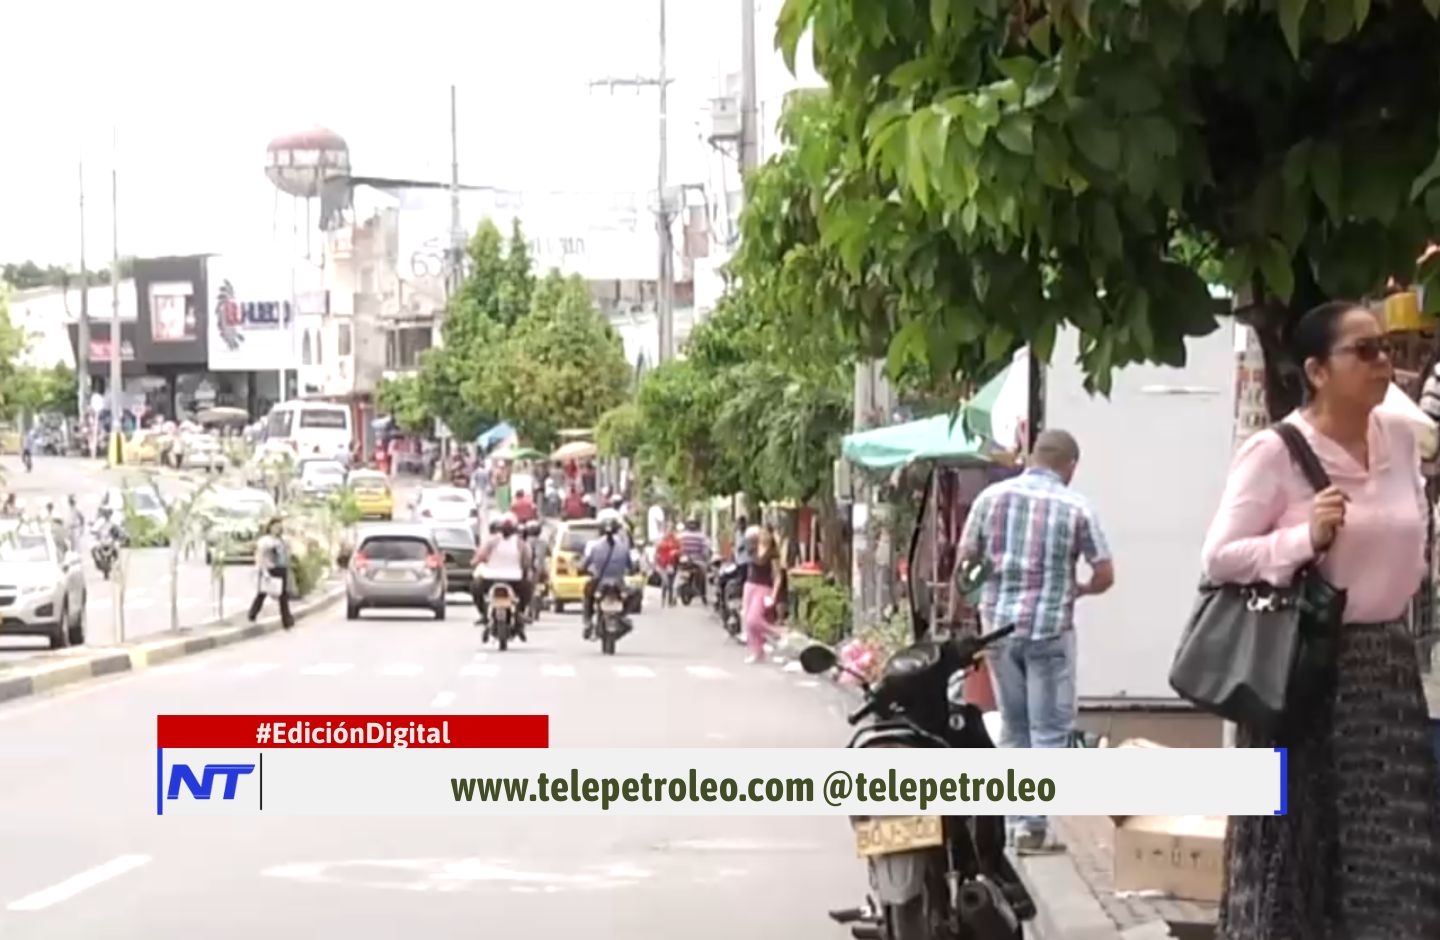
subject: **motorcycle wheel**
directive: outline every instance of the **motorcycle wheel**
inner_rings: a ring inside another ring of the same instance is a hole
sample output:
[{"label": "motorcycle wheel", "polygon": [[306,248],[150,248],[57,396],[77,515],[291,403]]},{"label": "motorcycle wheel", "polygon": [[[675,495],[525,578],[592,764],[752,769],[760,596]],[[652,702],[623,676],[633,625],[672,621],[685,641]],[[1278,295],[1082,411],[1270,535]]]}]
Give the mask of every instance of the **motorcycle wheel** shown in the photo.
[{"label": "motorcycle wheel", "polygon": [[694,595],[688,588],[682,587],[679,592],[679,598],[684,607],[689,607],[694,599]]},{"label": "motorcycle wheel", "polygon": [[499,651],[504,652],[508,648],[509,634],[508,625],[502,622],[496,624],[495,628],[493,632],[496,639]]},{"label": "motorcycle wheel", "polygon": [[607,631],[602,634],[601,638],[602,654],[607,655],[613,655],[615,652],[615,638]]}]

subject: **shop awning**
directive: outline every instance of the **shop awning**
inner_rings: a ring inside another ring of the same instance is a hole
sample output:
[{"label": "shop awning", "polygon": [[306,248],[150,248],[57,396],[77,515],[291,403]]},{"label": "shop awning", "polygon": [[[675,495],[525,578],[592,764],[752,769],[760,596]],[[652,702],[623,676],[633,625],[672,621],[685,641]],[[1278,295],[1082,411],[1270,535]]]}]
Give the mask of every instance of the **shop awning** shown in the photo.
[{"label": "shop awning", "polygon": [[951,415],[946,414],[907,423],[847,435],[842,441],[842,453],[850,462],[872,469],[890,469],[921,461],[974,460],[987,460],[988,447],[981,437],[967,435],[962,422]]},{"label": "shop awning", "polygon": [[507,423],[503,422],[492,427],[478,435],[475,442],[483,452],[496,445],[516,435],[515,429]]}]

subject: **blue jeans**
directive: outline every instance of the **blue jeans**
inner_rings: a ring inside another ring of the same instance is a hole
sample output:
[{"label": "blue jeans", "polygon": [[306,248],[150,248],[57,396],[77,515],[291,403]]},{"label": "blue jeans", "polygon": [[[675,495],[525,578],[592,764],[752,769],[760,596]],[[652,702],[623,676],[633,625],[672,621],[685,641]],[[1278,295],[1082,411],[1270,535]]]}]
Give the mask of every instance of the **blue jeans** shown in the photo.
[{"label": "blue jeans", "polygon": [[[1077,714],[1076,687],[1076,644],[1074,630],[1067,630],[1058,636],[1035,640],[1013,635],[1000,643],[990,658],[1002,724],[1000,748],[1063,748],[1069,745]],[[1047,816],[1012,817],[1009,825],[1037,834],[1046,832]]]}]

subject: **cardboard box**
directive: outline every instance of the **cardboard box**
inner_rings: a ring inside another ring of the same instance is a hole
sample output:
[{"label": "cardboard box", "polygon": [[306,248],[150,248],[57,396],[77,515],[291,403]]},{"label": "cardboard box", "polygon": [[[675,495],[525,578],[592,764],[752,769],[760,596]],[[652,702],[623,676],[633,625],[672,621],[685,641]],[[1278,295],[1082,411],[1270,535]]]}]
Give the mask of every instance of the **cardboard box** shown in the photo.
[{"label": "cardboard box", "polygon": [[1206,902],[1219,902],[1224,878],[1224,840],[1227,818],[1198,816],[1176,817],[1133,816],[1116,818],[1114,853],[1114,881],[1116,891],[1157,891],[1181,899]]},{"label": "cardboard box", "polygon": [[[1114,881],[1116,891],[1155,891],[1181,899],[1206,902],[1219,902],[1224,878],[1224,839],[1227,821],[1225,817],[1205,817],[1111,816],[1116,826],[1114,845]],[[1159,748],[1164,746],[1145,739],[1131,739],[1120,743],[1119,747]]]}]

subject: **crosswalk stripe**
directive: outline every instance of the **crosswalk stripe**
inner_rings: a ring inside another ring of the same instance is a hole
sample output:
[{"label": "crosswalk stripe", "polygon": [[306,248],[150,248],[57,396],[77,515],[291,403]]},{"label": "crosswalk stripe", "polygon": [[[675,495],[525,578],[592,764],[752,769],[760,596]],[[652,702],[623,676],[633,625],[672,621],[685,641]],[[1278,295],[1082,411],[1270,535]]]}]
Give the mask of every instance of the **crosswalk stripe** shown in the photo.
[{"label": "crosswalk stripe", "polygon": [[301,675],[322,676],[334,676],[348,671],[353,668],[353,663],[320,663],[301,669]]},{"label": "crosswalk stripe", "polygon": [[411,677],[419,675],[424,669],[420,665],[409,663],[394,663],[383,667],[380,671],[381,675],[392,677]]},{"label": "crosswalk stripe", "polygon": [[614,667],[615,674],[621,678],[634,678],[647,679],[655,677],[655,672],[648,667],[636,665],[618,665]]},{"label": "crosswalk stripe", "polygon": [[250,677],[259,675],[279,668],[279,664],[271,662],[255,662],[243,664],[234,670],[234,675],[241,677]]},{"label": "crosswalk stripe", "polygon": [[717,667],[700,665],[702,666],[686,666],[686,672],[696,678],[709,680],[730,678],[730,674],[724,670]]},{"label": "crosswalk stripe", "polygon": [[495,664],[481,663],[471,663],[462,668],[460,674],[463,676],[472,676],[490,678],[495,677],[499,672],[499,666]]},{"label": "crosswalk stripe", "polygon": [[541,674],[547,677],[556,678],[565,678],[574,677],[576,674],[575,668],[570,665],[543,664],[541,667]]}]

